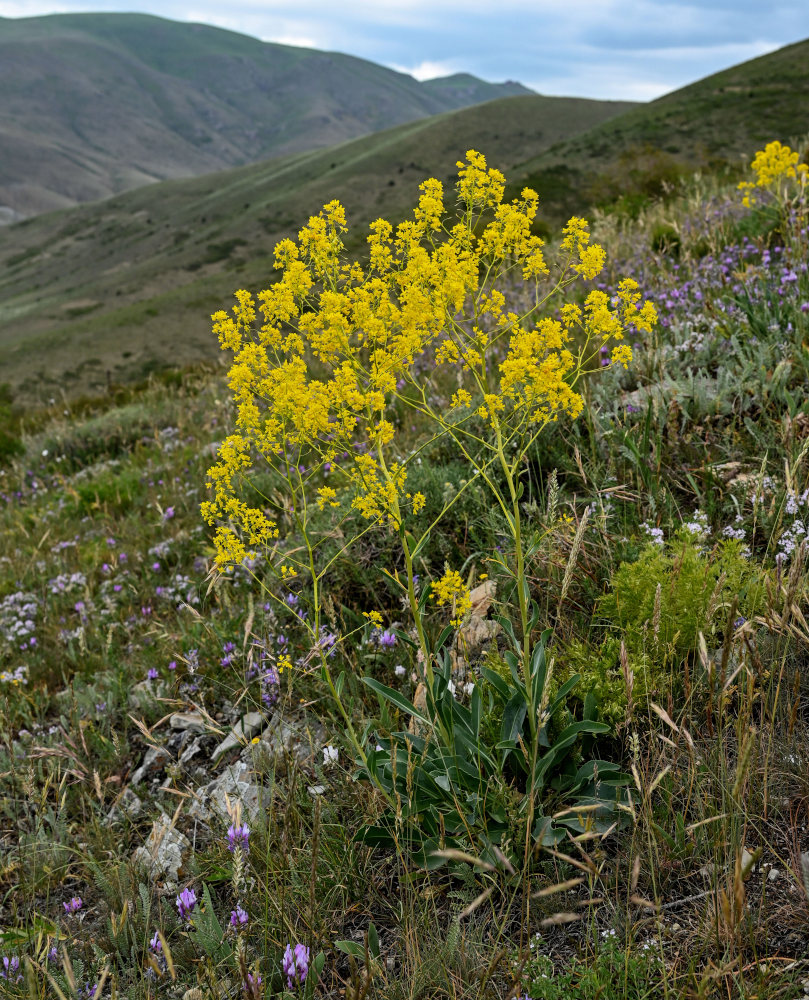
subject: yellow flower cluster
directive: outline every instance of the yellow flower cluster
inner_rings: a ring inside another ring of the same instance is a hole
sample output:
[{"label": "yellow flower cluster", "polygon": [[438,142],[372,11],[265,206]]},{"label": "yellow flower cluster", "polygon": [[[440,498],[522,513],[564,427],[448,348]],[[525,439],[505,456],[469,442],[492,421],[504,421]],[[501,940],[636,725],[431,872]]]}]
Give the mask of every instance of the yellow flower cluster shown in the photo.
[{"label": "yellow flower cluster", "polygon": [[[425,498],[406,493],[407,467],[396,455],[397,401],[422,394],[426,371],[441,365],[455,366],[458,386],[451,406],[468,411],[459,419],[471,419],[476,412],[492,422],[541,423],[581,412],[582,401],[571,385],[586,368],[578,327],[586,340],[621,340],[626,324],[649,330],[655,318],[651,303],[638,307],[637,286],[627,284],[617,308],[602,293],[590,292],[583,311],[565,306],[562,322],[511,313],[498,282],[511,272],[534,284],[540,301],[538,280],[549,273],[541,239],[531,232],[537,209],[537,193],[527,188],[512,202],[504,203],[505,177],[473,149],[459,165],[456,218],[445,216],[443,185],[433,178],[422,183],[414,216],[395,227],[381,218],[370,225],[368,260],[363,264],[347,261],[342,237],[347,227],[341,204],[333,200],[299,232],[297,241],[283,239],[274,250],[281,279],[256,297],[239,289],[232,312],[219,311],[211,318],[222,348],[234,354],[228,380],[237,409],[236,432],[224,441],[208,477],[213,496],[202,507],[204,517],[216,528],[217,564],[221,567],[244,559],[248,546],[267,546],[279,533],[271,508],[248,505],[239,498],[258,460],[280,474],[294,490],[306,488],[298,467],[317,471],[331,464],[332,477],[364,518],[399,530],[408,511],[419,513]],[[597,276],[605,264],[604,249],[591,243],[587,221],[573,217],[565,228],[558,265],[557,288]],[[316,505],[322,510],[339,507],[335,486],[317,489]],[[630,349],[622,344],[613,351],[613,363],[628,364]],[[348,462],[335,461],[347,452]]]},{"label": "yellow flower cluster", "polygon": [[451,605],[454,616],[450,623],[456,627],[460,626],[467,612],[471,610],[471,599],[470,592],[464,583],[458,571],[447,569],[442,578],[433,584],[431,596],[438,606]]},{"label": "yellow flower cluster", "polygon": [[737,187],[743,194],[742,202],[747,208],[757,204],[755,188],[772,189],[782,181],[788,179],[797,179],[802,185],[806,183],[809,167],[806,163],[799,163],[799,153],[776,140],[766,145],[764,150],[758,150],[750,166],[756,175],[755,181],[741,181]]}]

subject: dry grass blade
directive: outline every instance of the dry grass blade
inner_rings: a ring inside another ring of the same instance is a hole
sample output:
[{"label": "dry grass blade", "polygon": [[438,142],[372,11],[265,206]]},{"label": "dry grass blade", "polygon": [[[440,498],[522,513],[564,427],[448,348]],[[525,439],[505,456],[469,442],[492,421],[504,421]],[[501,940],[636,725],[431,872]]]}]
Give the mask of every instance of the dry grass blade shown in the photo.
[{"label": "dry grass blade", "polygon": [[667,724],[674,732],[678,734],[680,733],[680,729],[674,722],[666,711],[655,703],[650,700],[649,706],[661,720]]},{"label": "dry grass blade", "polygon": [[546,848],[547,853],[554,857],[567,863],[575,867],[589,875],[598,876],[598,869],[589,857],[585,856],[585,862],[583,863],[575,859],[568,855],[550,848]]},{"label": "dry grass blade", "polygon": [[172,981],[176,981],[176,973],[170,948],[162,932],[158,929],[157,934],[162,947],[162,953],[166,961],[168,971]]},{"label": "dry grass blade", "polygon": [[572,889],[585,882],[585,878],[578,877],[555,884],[536,891],[531,895],[535,898],[543,898],[554,894]]},{"label": "dry grass blade", "polygon": [[497,871],[496,867],[490,863],[458,849],[446,848],[448,849],[440,849],[432,852],[432,856],[445,858],[451,860],[469,864],[481,868],[486,871]]},{"label": "dry grass blade", "polygon": [[466,907],[459,913],[458,919],[463,919],[470,915],[484,902],[489,898],[496,888],[493,884],[481,893]]},{"label": "dry grass blade", "polygon": [[540,922],[540,926],[547,927],[578,921],[582,919],[583,914],[579,913],[565,912],[560,912],[544,919]]}]

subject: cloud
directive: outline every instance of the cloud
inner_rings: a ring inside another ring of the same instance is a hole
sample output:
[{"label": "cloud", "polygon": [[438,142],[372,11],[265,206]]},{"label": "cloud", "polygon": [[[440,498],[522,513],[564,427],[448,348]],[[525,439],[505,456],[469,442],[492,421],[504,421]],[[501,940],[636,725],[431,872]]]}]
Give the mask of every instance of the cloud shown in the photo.
[{"label": "cloud", "polygon": [[429,60],[424,60],[413,66],[406,66],[394,63],[387,64],[393,69],[399,72],[408,74],[419,81],[423,81],[448,76],[459,71],[459,67],[452,61],[446,61],[442,62]]},{"label": "cloud", "polygon": [[[348,53],[426,79],[463,70],[490,81],[517,80],[545,94],[641,100],[651,99],[722,69],[809,36],[809,6],[805,0],[770,0],[763,18],[761,0],[502,0],[384,0],[344,0],[338,5],[331,0],[234,0],[225,7],[210,0],[185,0],[194,6],[186,8],[180,0],[103,0],[106,10],[139,10],[183,21],[194,20],[286,44]],[[98,9],[98,0],[0,0],[0,16],[27,16],[58,11]]]}]

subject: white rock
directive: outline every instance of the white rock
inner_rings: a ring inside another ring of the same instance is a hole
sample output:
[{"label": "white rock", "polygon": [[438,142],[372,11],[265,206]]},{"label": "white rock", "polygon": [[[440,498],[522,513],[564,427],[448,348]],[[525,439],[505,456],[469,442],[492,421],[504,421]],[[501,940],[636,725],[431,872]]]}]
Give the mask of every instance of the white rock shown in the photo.
[{"label": "white rock", "polygon": [[142,764],[133,774],[130,780],[130,784],[134,786],[140,783],[147,777],[160,772],[170,760],[171,756],[165,748],[159,747],[150,747],[147,751]]},{"label": "white rock", "polygon": [[771,868],[768,873],[767,877],[769,881],[774,882],[780,877],[781,873],[779,869],[775,868]]},{"label": "white rock", "polygon": [[226,796],[232,801],[237,801],[241,803],[243,814],[249,821],[254,822],[261,812],[270,806],[272,795],[271,789],[258,784],[254,779],[255,772],[244,761],[239,761],[225,768],[221,775],[207,785],[196,790],[188,810],[188,816],[206,821],[215,813],[223,819],[228,819],[227,801]]},{"label": "white rock", "polygon": [[189,730],[193,732],[204,733],[207,731],[207,725],[205,720],[201,713],[195,712],[189,713],[175,713],[170,717],[169,724],[172,729],[183,731]]},{"label": "white rock", "polygon": [[141,800],[130,787],[126,787],[114,803],[107,816],[107,824],[113,823],[120,820],[125,816],[133,820],[141,814],[143,807]]},{"label": "white rock", "polygon": [[264,721],[264,716],[257,712],[246,713],[242,719],[232,727],[231,731],[220,744],[216,747],[211,756],[211,762],[215,764],[219,758],[233,748],[245,745],[253,734],[261,727]]},{"label": "white rock", "polygon": [[153,824],[152,829],[144,845],[136,849],[132,856],[133,862],[146,868],[152,878],[166,878],[176,882],[182,869],[184,857],[191,848],[188,838],[173,826],[168,816],[162,814]]}]

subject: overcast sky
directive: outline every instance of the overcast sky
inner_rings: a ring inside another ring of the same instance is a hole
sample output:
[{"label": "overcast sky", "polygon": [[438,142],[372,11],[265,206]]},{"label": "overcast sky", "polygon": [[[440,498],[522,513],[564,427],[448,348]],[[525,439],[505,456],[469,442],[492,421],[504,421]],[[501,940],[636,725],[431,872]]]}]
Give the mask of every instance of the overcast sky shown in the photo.
[{"label": "overcast sky", "polygon": [[517,80],[543,94],[648,100],[709,74],[809,36],[809,0],[692,0],[496,0],[300,0],[228,0],[227,4],[204,0],[32,0],[0,0],[0,16],[13,17],[97,9],[154,13],[177,20],[209,23],[272,41],[349,53],[404,71],[423,79],[465,70],[490,81]]}]

